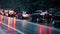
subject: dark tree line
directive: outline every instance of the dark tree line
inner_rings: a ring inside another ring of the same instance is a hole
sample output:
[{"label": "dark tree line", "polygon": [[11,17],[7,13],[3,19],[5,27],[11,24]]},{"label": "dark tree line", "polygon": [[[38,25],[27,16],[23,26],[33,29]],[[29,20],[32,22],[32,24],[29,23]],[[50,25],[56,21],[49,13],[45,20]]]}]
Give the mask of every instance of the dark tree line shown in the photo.
[{"label": "dark tree line", "polygon": [[19,11],[22,10],[26,10],[35,11],[39,9],[44,9],[42,10],[50,8],[54,7],[52,8],[56,8],[60,7],[59,3],[60,5],[60,1],[58,0],[0,0],[0,8],[11,8],[15,9]]}]

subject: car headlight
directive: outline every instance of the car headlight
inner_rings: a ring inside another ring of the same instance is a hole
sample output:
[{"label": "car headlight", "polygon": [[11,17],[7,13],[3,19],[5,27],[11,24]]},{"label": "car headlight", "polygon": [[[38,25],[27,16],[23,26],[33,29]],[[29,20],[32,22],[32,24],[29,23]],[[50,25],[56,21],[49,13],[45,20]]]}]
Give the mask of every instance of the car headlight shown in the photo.
[{"label": "car headlight", "polygon": [[27,14],[22,14],[23,17],[29,17],[31,15]]}]

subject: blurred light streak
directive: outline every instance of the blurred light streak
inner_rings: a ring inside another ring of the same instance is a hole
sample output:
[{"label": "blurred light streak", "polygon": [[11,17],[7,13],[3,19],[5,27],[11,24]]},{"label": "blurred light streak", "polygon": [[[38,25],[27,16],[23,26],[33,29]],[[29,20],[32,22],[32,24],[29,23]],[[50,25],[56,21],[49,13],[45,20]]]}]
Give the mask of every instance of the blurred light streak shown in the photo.
[{"label": "blurred light streak", "polygon": [[46,28],[44,28],[44,34],[46,34]]},{"label": "blurred light streak", "polygon": [[[11,29],[17,31],[19,33],[23,34],[25,33],[17,29],[15,29],[12,27],[10,27]],[[4,23],[2,23],[3,25],[8,27],[8,25]]]},{"label": "blurred light streak", "polygon": [[42,34],[43,32],[43,28],[41,24],[39,27],[39,34]]},{"label": "blurred light streak", "polygon": [[2,26],[2,15],[0,15],[0,29]]},{"label": "blurred light streak", "polygon": [[[14,29],[16,29],[16,17],[14,17]],[[13,34],[16,34],[16,30],[14,30]]]},{"label": "blurred light streak", "polygon": [[49,29],[48,32],[49,30],[49,34],[52,34],[52,28],[51,27],[47,29]]},{"label": "blurred light streak", "polygon": [[10,27],[11,25],[10,21],[10,17],[8,17],[8,34],[10,33]]},{"label": "blurred light streak", "polygon": [[26,27],[24,26],[28,24],[29,23],[25,20],[23,20],[22,23],[22,27]]}]

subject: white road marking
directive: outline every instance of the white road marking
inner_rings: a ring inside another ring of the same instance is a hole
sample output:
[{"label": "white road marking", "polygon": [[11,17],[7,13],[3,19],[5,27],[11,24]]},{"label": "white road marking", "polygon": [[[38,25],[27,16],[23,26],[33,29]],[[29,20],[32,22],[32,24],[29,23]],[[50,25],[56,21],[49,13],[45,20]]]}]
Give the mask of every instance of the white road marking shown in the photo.
[{"label": "white road marking", "polygon": [[[19,30],[12,27],[9,27],[14,30],[15,30],[20,33],[23,34],[25,34]],[[4,23],[1,23],[4,25],[8,27],[8,25]]]}]

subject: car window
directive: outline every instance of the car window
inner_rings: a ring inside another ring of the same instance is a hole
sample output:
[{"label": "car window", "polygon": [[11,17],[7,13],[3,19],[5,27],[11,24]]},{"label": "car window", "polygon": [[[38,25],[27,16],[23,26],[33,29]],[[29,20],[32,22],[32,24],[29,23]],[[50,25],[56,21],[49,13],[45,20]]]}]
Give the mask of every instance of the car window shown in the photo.
[{"label": "car window", "polygon": [[26,14],[26,12],[23,12],[23,14]]},{"label": "car window", "polygon": [[40,11],[36,11],[35,13],[42,13]]},{"label": "car window", "polygon": [[43,11],[41,10],[37,10],[36,13],[41,13]]}]

